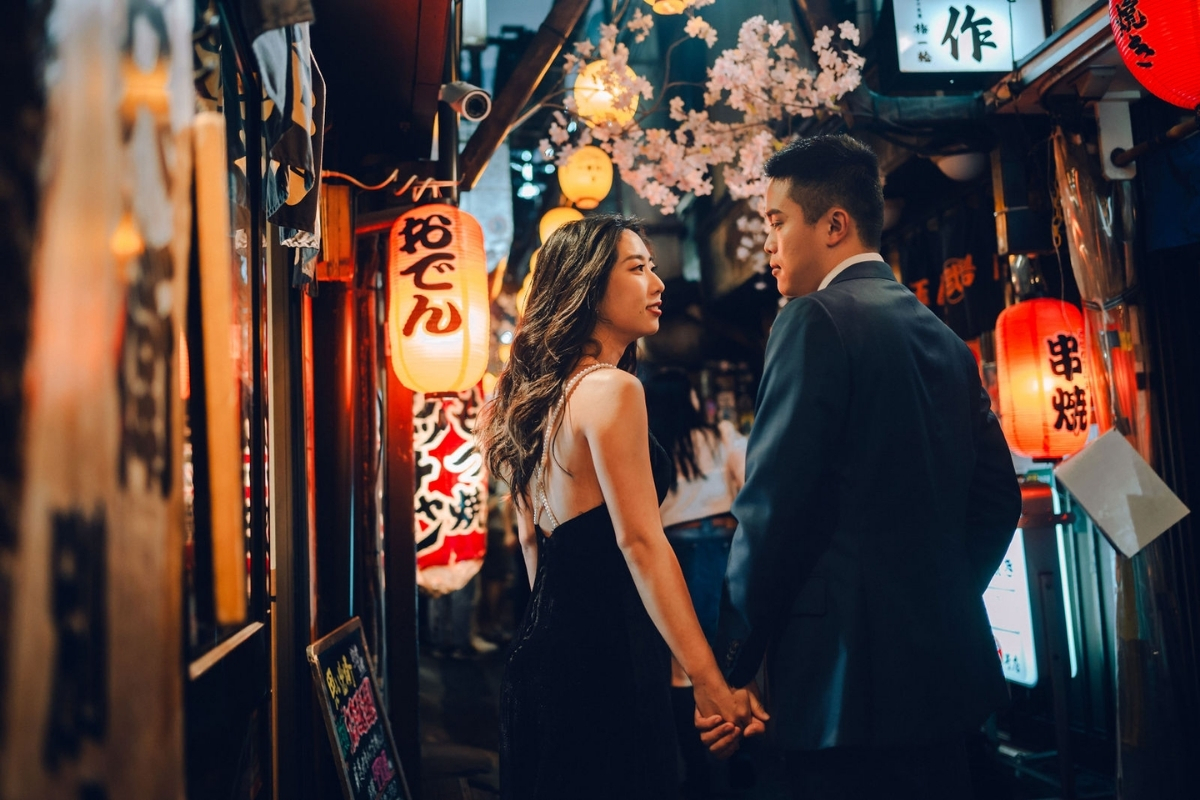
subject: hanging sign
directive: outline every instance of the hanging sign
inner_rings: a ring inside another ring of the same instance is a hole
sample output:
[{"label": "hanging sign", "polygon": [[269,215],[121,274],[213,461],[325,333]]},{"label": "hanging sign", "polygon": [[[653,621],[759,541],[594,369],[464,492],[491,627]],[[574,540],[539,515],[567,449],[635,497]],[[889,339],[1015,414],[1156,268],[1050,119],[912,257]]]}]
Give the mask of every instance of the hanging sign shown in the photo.
[{"label": "hanging sign", "polygon": [[1042,0],[897,0],[894,4],[895,31],[899,70],[903,73],[1007,73],[1046,38]]},{"label": "hanging sign", "polygon": [[481,388],[477,386],[457,395],[428,396],[414,393],[413,436],[416,489],[414,498],[418,577],[418,586],[435,597],[461,588],[480,570],[486,547],[487,473],[473,433],[474,425],[483,401]]},{"label": "hanging sign", "polygon": [[1017,529],[1005,555],[983,595],[984,602],[1004,676],[1008,681],[1030,687],[1037,686],[1038,674],[1031,601],[1026,563],[1023,530]]}]

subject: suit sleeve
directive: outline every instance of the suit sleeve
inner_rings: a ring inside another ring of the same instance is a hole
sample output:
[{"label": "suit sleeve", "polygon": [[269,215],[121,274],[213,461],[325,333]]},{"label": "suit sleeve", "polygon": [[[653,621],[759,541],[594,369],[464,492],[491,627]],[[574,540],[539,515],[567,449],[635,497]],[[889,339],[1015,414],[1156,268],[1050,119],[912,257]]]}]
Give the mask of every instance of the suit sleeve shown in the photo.
[{"label": "suit sleeve", "polygon": [[724,586],[716,652],[731,685],[740,687],[753,680],[772,634],[832,537],[832,526],[821,521],[822,486],[828,482],[835,442],[843,424],[850,388],[849,368],[839,332],[825,308],[811,296],[794,300],[780,312],[768,344],[763,377],[758,396],[755,422],[749,438],[745,483],[732,508],[740,524],[732,542]]},{"label": "suit sleeve", "polygon": [[1021,514],[1022,500],[1010,452],[998,421],[992,412],[989,395],[981,386],[973,359],[970,364],[974,397],[971,419],[976,458],[967,498],[966,549],[974,571],[975,584],[980,594],[985,591],[1010,544]]}]

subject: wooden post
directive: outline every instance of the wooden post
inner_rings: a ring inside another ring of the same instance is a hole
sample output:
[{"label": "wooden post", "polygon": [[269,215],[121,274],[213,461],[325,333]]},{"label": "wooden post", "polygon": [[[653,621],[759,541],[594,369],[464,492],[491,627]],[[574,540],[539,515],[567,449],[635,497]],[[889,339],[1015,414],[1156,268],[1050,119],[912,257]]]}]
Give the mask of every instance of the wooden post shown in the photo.
[{"label": "wooden post", "polygon": [[[418,734],[418,673],[416,543],[413,527],[415,479],[413,447],[413,393],[399,382],[389,362],[386,371],[385,457],[386,471],[385,521],[386,535],[386,618],[387,622],[386,689],[387,705],[393,733],[410,786],[419,798],[421,783],[420,744]],[[388,337],[384,337],[384,347],[388,347]]]},{"label": "wooden post", "polygon": [[494,100],[491,114],[476,129],[464,149],[459,160],[460,188],[466,190],[473,188],[499,145],[543,78],[585,10],[590,4],[590,0],[556,0],[518,65],[500,93]]},{"label": "wooden post", "polygon": [[227,467],[241,462],[239,420],[240,397],[231,352],[230,334],[233,322],[232,258],[224,116],[217,112],[201,112],[195,120],[195,166],[200,287],[209,465],[221,465],[209,470],[208,481],[210,495],[215,607],[217,621],[222,624],[238,624],[246,618],[246,551],[243,516],[244,502],[240,473]]}]

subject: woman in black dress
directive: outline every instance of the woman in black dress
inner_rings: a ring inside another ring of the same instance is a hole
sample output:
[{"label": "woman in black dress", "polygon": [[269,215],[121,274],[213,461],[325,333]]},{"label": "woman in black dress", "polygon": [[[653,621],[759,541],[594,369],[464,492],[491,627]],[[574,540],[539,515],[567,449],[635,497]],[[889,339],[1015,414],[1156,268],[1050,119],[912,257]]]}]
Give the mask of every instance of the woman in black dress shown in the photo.
[{"label": "woman in black dress", "polygon": [[545,242],[507,365],[479,427],[489,467],[508,481],[518,512],[518,530],[533,592],[507,661],[501,692],[501,797],[512,800],[583,798],[671,798],[676,790],[675,745],[669,689],[672,653],[692,680],[700,716],[722,719],[730,737],[760,733],[765,715],[745,691],[733,692],[724,681],[697,620],[677,560],[664,535],[657,507],[670,483],[671,460],[649,435],[643,388],[633,374],[637,339],[657,332],[663,288],[640,228],[626,217],[598,215],[564,225]]}]

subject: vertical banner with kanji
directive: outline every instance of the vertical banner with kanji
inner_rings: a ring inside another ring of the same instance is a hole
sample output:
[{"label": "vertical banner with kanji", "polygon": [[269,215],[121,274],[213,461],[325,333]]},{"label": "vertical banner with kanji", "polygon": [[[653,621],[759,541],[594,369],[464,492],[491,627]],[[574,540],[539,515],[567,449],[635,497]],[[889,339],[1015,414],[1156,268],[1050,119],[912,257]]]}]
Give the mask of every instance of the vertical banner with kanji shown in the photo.
[{"label": "vertical banner with kanji", "polygon": [[46,130],[32,271],[33,299],[25,389],[23,487],[13,586],[9,680],[3,725],[7,733],[0,755],[0,797],[10,800],[56,797],[183,797],[183,758],[181,640],[182,483],[178,333],[182,325],[191,227],[192,0],[58,0],[45,25]]},{"label": "vertical banner with kanji", "polygon": [[462,588],[480,570],[486,546],[487,478],[483,457],[475,441],[474,427],[483,402],[482,388],[478,385],[465,392],[445,395],[414,394],[413,439],[416,488],[414,500],[418,563],[418,585],[427,593],[437,596]]}]

